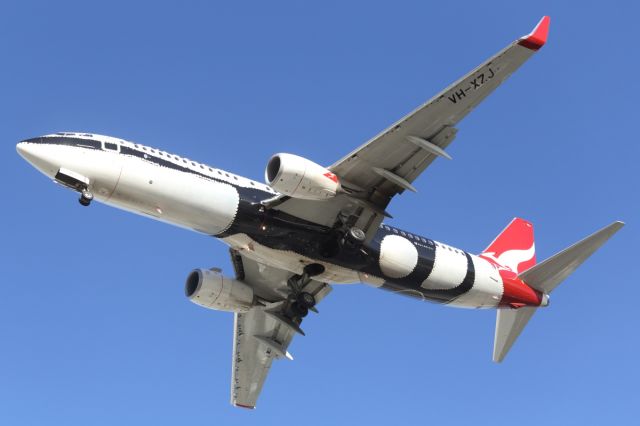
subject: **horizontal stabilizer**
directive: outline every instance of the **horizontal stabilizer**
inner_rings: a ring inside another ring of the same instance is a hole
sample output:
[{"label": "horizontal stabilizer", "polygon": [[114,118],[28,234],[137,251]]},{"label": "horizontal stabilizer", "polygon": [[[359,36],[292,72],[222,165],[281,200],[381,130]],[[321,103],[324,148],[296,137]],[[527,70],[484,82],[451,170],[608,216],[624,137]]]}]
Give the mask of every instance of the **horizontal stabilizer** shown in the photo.
[{"label": "horizontal stabilizer", "polygon": [[589,257],[620,229],[624,226],[623,222],[617,221],[591,235],[557,254],[519,274],[518,278],[522,280],[530,286],[544,293],[549,293],[553,290],[565,279],[572,273]]},{"label": "horizontal stabilizer", "polygon": [[518,309],[498,309],[497,316],[494,341],[493,358],[493,362],[501,362],[508,352],[517,338],[537,309],[534,307],[525,307]]}]

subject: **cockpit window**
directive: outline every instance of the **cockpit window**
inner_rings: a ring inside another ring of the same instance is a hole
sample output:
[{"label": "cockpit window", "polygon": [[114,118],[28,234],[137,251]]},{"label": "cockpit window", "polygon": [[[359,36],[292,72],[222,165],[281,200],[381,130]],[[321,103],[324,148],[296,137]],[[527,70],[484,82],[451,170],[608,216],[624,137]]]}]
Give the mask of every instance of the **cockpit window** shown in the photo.
[{"label": "cockpit window", "polygon": [[118,145],[114,143],[106,142],[104,143],[104,147],[106,150],[110,150],[117,151],[118,149]]}]

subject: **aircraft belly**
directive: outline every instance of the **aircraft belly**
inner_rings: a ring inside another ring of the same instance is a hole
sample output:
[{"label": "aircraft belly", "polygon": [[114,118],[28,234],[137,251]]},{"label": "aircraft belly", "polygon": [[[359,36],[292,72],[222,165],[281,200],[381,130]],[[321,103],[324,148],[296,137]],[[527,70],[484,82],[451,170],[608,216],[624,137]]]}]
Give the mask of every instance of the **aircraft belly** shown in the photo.
[{"label": "aircraft belly", "polygon": [[259,243],[254,240],[246,234],[240,233],[221,238],[221,240],[244,255],[259,263],[267,265],[272,267],[286,270],[300,275],[305,265],[315,263],[321,264],[325,267],[325,271],[321,274],[314,277],[317,281],[340,284],[348,284],[360,282],[360,277],[357,271],[327,262],[316,260],[302,255],[290,250],[281,250],[270,248]]}]

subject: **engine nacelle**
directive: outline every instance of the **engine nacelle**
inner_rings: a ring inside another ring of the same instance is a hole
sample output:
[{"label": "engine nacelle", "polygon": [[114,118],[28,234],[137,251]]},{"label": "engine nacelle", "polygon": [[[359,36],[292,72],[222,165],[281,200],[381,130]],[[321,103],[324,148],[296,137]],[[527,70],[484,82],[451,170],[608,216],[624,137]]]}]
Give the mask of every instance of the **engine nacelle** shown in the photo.
[{"label": "engine nacelle", "polygon": [[194,269],[188,276],[185,285],[185,295],[194,303],[207,308],[217,310],[237,312],[246,312],[254,305],[254,293],[252,288],[245,283],[223,276],[219,270]]},{"label": "engine nacelle", "polygon": [[325,168],[305,158],[290,154],[281,153],[273,156],[269,161],[265,171],[265,180],[270,186],[279,192],[294,198],[314,200],[323,200],[334,197],[341,187],[337,176]]}]

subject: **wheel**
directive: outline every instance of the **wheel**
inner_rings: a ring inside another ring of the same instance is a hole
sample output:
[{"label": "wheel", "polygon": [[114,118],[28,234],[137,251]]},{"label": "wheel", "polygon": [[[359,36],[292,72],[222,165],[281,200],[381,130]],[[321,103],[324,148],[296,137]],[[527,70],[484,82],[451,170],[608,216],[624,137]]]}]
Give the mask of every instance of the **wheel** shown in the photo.
[{"label": "wheel", "polygon": [[297,299],[297,303],[304,307],[309,308],[314,307],[316,303],[315,297],[311,294],[307,292],[302,292],[298,295]]},{"label": "wheel", "polygon": [[355,227],[351,227],[348,232],[348,236],[352,241],[360,243],[364,241],[366,237],[366,235],[362,229]]},{"label": "wheel", "polygon": [[355,227],[351,227],[343,236],[341,240],[341,247],[346,250],[351,252],[359,250],[362,246],[366,238],[366,234],[359,228]]},{"label": "wheel", "polygon": [[94,196],[89,190],[86,189],[82,190],[81,195],[79,201],[81,205],[85,206],[89,206]]},{"label": "wheel", "polygon": [[93,195],[89,190],[85,189],[81,192],[81,196],[86,199],[90,201],[93,200]]},{"label": "wheel", "polygon": [[296,301],[296,302],[291,303],[288,308],[289,313],[291,318],[304,318],[308,313],[308,308]]}]

